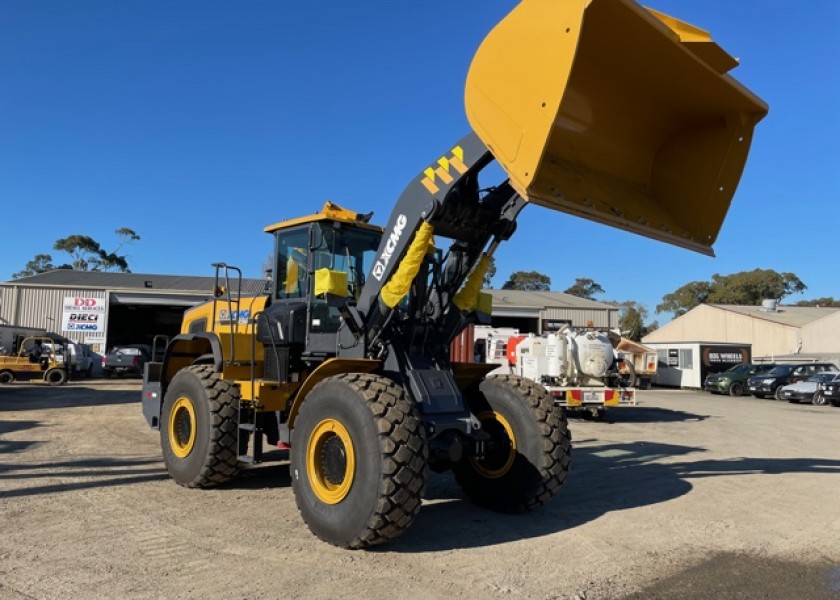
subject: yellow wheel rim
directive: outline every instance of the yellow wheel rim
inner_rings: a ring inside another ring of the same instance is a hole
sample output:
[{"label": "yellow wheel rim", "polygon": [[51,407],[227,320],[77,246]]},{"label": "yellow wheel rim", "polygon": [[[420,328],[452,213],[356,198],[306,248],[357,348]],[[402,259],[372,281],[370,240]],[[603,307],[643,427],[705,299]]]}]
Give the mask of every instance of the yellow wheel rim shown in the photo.
[{"label": "yellow wheel rim", "polygon": [[170,448],[177,458],[185,458],[190,454],[195,444],[196,432],[196,420],[194,407],[190,399],[183,397],[179,397],[175,403],[170,413],[168,427]]},{"label": "yellow wheel rim", "polygon": [[499,478],[505,475],[513,465],[517,451],[516,437],[510,424],[506,418],[496,411],[484,411],[476,415],[485,431],[492,436],[495,447],[482,459],[478,460],[470,457],[470,461],[474,469],[482,476],[491,479]]},{"label": "yellow wheel rim", "polygon": [[334,505],[342,501],[348,494],[352,486],[355,470],[355,456],[351,437],[348,431],[339,421],[330,418],[322,421],[315,427],[307,442],[306,455],[307,476],[313,491],[317,498],[326,504]]}]

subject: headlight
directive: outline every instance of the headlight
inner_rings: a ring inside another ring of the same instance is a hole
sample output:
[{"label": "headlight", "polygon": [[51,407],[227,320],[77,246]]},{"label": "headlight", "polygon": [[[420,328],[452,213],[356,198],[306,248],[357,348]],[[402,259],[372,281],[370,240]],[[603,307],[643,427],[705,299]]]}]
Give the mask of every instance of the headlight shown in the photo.
[{"label": "headlight", "polygon": [[761,380],[761,382],[765,384],[771,384],[776,380],[772,378],[766,378]]}]

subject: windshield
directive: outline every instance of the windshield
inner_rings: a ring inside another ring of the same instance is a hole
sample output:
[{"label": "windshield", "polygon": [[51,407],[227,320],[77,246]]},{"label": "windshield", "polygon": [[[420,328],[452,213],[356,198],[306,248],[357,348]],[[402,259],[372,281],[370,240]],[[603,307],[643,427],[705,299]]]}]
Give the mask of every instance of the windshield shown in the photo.
[{"label": "windshield", "polygon": [[794,367],[790,365],[784,365],[782,366],[777,366],[767,372],[767,375],[787,375],[791,373]]},{"label": "windshield", "polygon": [[321,247],[315,252],[313,270],[324,268],[347,273],[348,296],[353,299],[357,299],[364,284],[364,277],[372,267],[381,237],[378,231],[350,227],[334,228],[323,227],[323,241]]},{"label": "windshield", "polygon": [[724,372],[728,374],[738,375],[749,372],[750,368],[750,365],[744,364],[740,364],[729,368]]},{"label": "windshield", "polygon": [[835,378],[839,374],[834,372],[828,372],[826,373],[822,373],[813,375],[807,379],[807,381],[814,382],[824,382],[829,381]]}]

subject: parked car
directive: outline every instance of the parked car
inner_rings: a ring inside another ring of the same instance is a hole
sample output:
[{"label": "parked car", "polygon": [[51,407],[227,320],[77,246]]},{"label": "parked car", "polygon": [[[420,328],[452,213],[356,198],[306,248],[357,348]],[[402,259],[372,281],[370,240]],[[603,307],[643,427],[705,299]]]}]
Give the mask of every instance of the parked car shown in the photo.
[{"label": "parked car", "polygon": [[748,378],[753,375],[766,372],[776,366],[774,363],[766,363],[758,364],[748,363],[736,365],[723,372],[710,374],[705,378],[704,385],[704,390],[713,393],[728,394],[732,396],[741,396],[746,392]]},{"label": "parked car", "polygon": [[145,363],[151,361],[152,349],[148,344],[127,344],[114,347],[102,357],[102,366],[103,376],[107,378],[116,374],[121,375],[129,375],[140,376],[142,375]]},{"label": "parked car", "polygon": [[69,357],[70,363],[70,370],[75,377],[79,375],[87,377],[91,377],[93,372],[93,353],[88,345],[71,342],[63,343],[53,342],[54,343],[44,344],[44,348],[55,354],[56,358],[59,362],[63,363],[65,357]]},{"label": "parked car", "polygon": [[790,384],[781,387],[779,394],[782,399],[794,403],[806,402],[820,405],[825,404],[819,390],[819,385],[840,378],[840,373],[828,372],[823,372],[812,376],[805,380]]},{"label": "parked car", "polygon": [[819,397],[815,397],[815,404],[822,404],[829,403],[835,407],[840,407],[840,379],[836,378],[835,379],[819,384],[818,387]]},{"label": "parked car", "polygon": [[773,395],[777,400],[781,400],[781,388],[786,385],[800,381],[818,373],[827,372],[840,372],[837,366],[832,363],[806,363],[802,364],[779,364],[768,372],[751,376],[747,381],[748,390],[753,396],[762,398]]}]

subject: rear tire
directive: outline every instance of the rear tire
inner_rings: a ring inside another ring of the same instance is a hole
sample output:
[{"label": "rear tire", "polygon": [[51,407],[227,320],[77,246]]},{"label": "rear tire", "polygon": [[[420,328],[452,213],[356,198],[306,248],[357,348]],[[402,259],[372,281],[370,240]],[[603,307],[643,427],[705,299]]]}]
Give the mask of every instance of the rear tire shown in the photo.
[{"label": "rear tire", "polygon": [[351,373],[327,378],[316,385],[304,400],[293,430],[290,468],[296,503],[305,522],[317,537],[336,546],[354,549],[376,545],[397,537],[412,524],[420,508],[425,487],[428,452],[424,427],[415,407],[402,388],[389,379],[378,375]]},{"label": "rear tire", "polygon": [[729,394],[736,397],[743,395],[744,389],[743,383],[735,382],[730,385],[729,390]]},{"label": "rear tire", "polygon": [[14,372],[7,370],[3,370],[5,371],[0,371],[0,384],[9,384],[15,381]]},{"label": "rear tire", "polygon": [[166,392],[161,417],[160,435],[164,461],[171,477],[180,485],[192,488],[210,487],[227,482],[237,475],[241,466],[238,460],[237,444],[239,395],[236,387],[228,381],[221,379],[211,366],[187,366],[174,376]]},{"label": "rear tire", "polygon": [[542,387],[526,379],[514,376],[490,376],[467,392],[466,397],[471,410],[481,422],[485,432],[493,438],[493,444],[483,459],[465,458],[454,469],[456,480],[470,499],[480,506],[502,512],[519,512],[533,509],[543,504],[558,492],[569,471],[571,458],[571,439],[565,414]]}]

